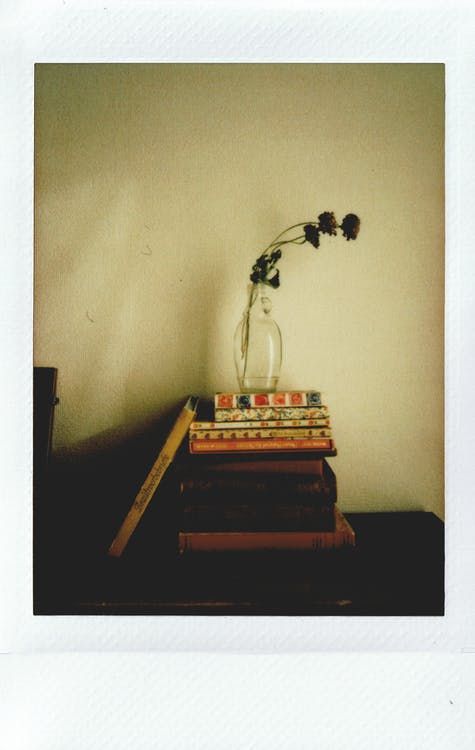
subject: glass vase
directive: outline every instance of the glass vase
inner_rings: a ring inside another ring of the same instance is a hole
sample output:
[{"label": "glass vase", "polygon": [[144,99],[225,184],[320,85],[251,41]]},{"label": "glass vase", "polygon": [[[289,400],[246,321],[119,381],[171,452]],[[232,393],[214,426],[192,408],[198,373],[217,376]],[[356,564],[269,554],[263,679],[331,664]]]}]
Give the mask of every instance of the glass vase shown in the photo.
[{"label": "glass vase", "polygon": [[249,288],[248,302],[242,318],[236,329],[234,336],[234,358],[240,392],[244,393],[259,392],[272,392],[276,390],[281,368],[282,356],[282,339],[280,329],[271,315],[272,305],[269,295],[270,291],[269,286],[262,284],[252,284]]}]

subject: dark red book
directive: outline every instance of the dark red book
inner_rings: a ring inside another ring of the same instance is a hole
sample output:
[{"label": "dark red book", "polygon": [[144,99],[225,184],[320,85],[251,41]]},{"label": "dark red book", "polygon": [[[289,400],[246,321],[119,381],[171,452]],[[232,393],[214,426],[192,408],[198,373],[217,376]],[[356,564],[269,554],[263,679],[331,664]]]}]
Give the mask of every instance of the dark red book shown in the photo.
[{"label": "dark red book", "polygon": [[233,475],[238,474],[287,475],[322,476],[325,459],[306,455],[299,455],[294,457],[286,455],[262,455],[256,456],[252,454],[221,455],[186,456],[180,459],[175,466],[178,473],[186,474],[191,472],[209,475]]},{"label": "dark red book", "polygon": [[200,504],[185,505],[183,509],[181,527],[181,531],[262,531],[279,530],[283,531],[300,530],[333,530],[335,526],[335,508],[334,504],[319,506],[312,504],[279,504],[271,503],[249,504],[227,503],[221,506]]},{"label": "dark red book", "polygon": [[318,459],[267,457],[263,459],[247,459],[242,455],[239,460],[220,460],[215,457],[194,457],[190,456],[176,463],[174,470],[176,481],[182,491],[196,490],[209,492],[220,491],[248,491],[254,489],[257,494],[267,489],[278,492],[281,486],[295,494],[317,493],[329,487],[336,487],[336,476],[326,459]]},{"label": "dark red book", "polygon": [[197,502],[213,502],[219,505],[234,501],[245,500],[247,503],[272,500],[274,502],[289,501],[290,497],[294,503],[304,499],[317,505],[327,505],[336,501],[336,482],[333,478],[305,476],[251,475],[235,474],[230,476],[217,475],[213,476],[198,476],[184,477],[180,482],[180,493],[184,502],[190,503]]},{"label": "dark red book", "polygon": [[294,531],[180,531],[178,536],[179,550],[181,554],[191,552],[250,552],[273,551],[305,551],[334,550],[355,547],[355,535],[353,529],[339,510],[335,507],[335,527],[333,531],[300,530]]}]

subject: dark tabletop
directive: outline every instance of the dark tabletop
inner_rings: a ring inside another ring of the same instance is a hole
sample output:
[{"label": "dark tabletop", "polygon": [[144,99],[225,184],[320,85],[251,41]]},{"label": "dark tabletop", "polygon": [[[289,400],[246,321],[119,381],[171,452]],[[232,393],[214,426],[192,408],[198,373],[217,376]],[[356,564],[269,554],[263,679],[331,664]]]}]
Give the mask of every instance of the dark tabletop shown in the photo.
[{"label": "dark tabletop", "polygon": [[137,476],[118,466],[92,463],[82,468],[61,467],[35,499],[34,590],[34,614],[155,614],[336,615],[444,615],[444,525],[434,514],[422,512],[345,513],[356,534],[356,549],[343,551],[292,553],[215,553],[179,555],[177,551],[177,519],[172,494],[166,480],[150,505],[120,559],[108,557],[107,550],[136,493]]}]

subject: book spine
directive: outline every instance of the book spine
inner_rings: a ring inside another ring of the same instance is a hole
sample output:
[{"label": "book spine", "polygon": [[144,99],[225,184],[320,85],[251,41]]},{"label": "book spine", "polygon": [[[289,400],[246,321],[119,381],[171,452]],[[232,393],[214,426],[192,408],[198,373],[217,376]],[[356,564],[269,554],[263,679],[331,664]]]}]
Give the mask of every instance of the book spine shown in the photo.
[{"label": "book spine", "polygon": [[[320,418],[318,419],[287,419],[265,420],[239,420],[239,429],[284,428],[315,427],[330,427],[330,418]],[[190,431],[197,430],[215,430],[236,429],[236,420],[227,422],[195,421],[190,426]]]},{"label": "book spine", "polygon": [[197,397],[190,396],[180,412],[159,454],[136,497],[117,534],[109,548],[108,555],[115,557],[120,557],[156,490],[159,484],[172,461],[181,443],[185,437],[195,416],[198,401]]},{"label": "book spine", "polygon": [[[254,456],[247,454],[211,454],[203,466],[195,464],[182,466],[182,472],[192,471],[198,476],[218,476],[222,475],[231,476],[247,474],[267,476],[272,475],[293,477],[306,475],[320,478],[327,470],[325,459],[312,456],[298,456],[292,457],[279,455],[279,460],[275,461],[275,455],[267,456],[260,455]],[[192,461],[196,461],[196,457],[190,457]]]},{"label": "book spine", "polygon": [[181,531],[269,531],[273,530],[288,531],[306,530],[319,531],[333,531],[335,527],[334,505],[318,507],[306,505],[289,506],[285,505],[272,505],[268,506],[252,505],[232,505],[218,508],[212,505],[193,505],[184,507],[181,526]]},{"label": "book spine", "polygon": [[306,438],[302,439],[296,438],[275,438],[259,439],[244,438],[233,440],[189,440],[190,453],[204,453],[243,452],[251,452],[308,451],[313,450],[328,451],[332,452],[334,449],[332,438]]},{"label": "book spine", "polygon": [[264,393],[252,393],[248,394],[236,393],[217,393],[214,400],[215,408],[220,409],[246,408],[257,407],[272,406],[278,408],[293,406],[301,407],[321,405],[321,393],[317,391],[285,391],[287,392]]},{"label": "book spine", "polygon": [[216,429],[212,430],[200,429],[190,429],[189,436],[191,440],[205,440],[209,439],[218,440],[222,440],[246,438],[295,438],[318,437],[331,437],[331,428],[297,427],[295,428],[281,428],[269,429],[265,428],[249,429]]},{"label": "book spine", "polygon": [[215,408],[215,422],[232,422],[253,421],[257,420],[262,421],[285,420],[315,419],[328,418],[329,415],[327,406],[318,406],[314,407],[286,407],[278,408],[274,407],[234,408],[225,409]]},{"label": "book spine", "polygon": [[267,477],[251,478],[244,476],[233,476],[229,477],[196,477],[184,478],[180,483],[180,493],[185,502],[200,501],[213,499],[222,505],[235,496],[244,496],[247,500],[251,497],[254,501],[259,498],[279,500],[279,498],[304,497],[314,501],[327,504],[336,500],[336,481],[328,481],[322,477],[297,478]]},{"label": "book spine", "polygon": [[338,549],[355,546],[355,536],[351,529],[342,531],[293,531],[219,532],[179,531],[179,550],[182,554],[186,552],[250,551],[309,551]]}]

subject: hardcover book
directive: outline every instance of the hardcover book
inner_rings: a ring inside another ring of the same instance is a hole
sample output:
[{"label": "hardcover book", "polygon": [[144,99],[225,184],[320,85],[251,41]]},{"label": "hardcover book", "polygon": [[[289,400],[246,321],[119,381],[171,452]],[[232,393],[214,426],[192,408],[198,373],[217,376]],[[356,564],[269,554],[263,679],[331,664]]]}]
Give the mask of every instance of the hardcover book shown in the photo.
[{"label": "hardcover book", "polygon": [[201,477],[197,476],[183,478],[180,483],[180,494],[184,502],[208,503],[212,501],[221,506],[244,498],[246,503],[272,500],[276,502],[292,498],[296,501],[304,499],[317,505],[327,505],[336,501],[336,479],[321,477],[294,477],[274,475],[266,476],[240,474],[228,477],[222,476]]},{"label": "hardcover book", "polygon": [[211,454],[194,455],[189,453],[179,460],[173,468],[177,490],[178,492],[182,482],[197,480],[204,480],[212,484],[214,480],[232,486],[241,481],[254,482],[263,482],[273,486],[282,481],[290,483],[301,481],[307,482],[319,480],[326,486],[336,485],[336,477],[326,458],[315,458],[313,454],[296,453],[295,457],[290,454]]},{"label": "hardcover book", "polygon": [[218,454],[214,453],[197,455],[189,453],[182,455],[175,467],[175,472],[178,477],[189,474],[201,476],[230,476],[238,474],[253,474],[291,476],[322,476],[326,470],[331,470],[325,459],[311,454],[291,454],[279,453],[277,461],[275,453],[262,453],[256,454],[248,453]]},{"label": "hardcover book", "polygon": [[317,406],[321,405],[321,394],[317,391],[312,390],[308,391],[292,391],[269,393],[253,393],[249,394],[237,393],[219,393],[215,395],[215,409],[236,409],[234,408],[246,409],[254,407],[265,407],[270,406],[278,408],[287,407],[292,407]]},{"label": "hardcover book", "polygon": [[206,453],[248,452],[252,453],[257,452],[271,452],[314,451],[319,452],[323,455],[336,455],[333,440],[329,438],[275,438],[260,439],[254,438],[244,438],[229,440],[216,440],[206,439],[189,441],[190,452],[195,454]]},{"label": "hardcover book", "polygon": [[219,422],[261,421],[278,420],[288,420],[317,419],[328,418],[329,415],[327,406],[308,406],[304,407],[296,406],[283,407],[267,406],[247,408],[215,408],[214,421]]},{"label": "hardcover book", "polygon": [[335,508],[334,504],[318,506],[312,504],[242,503],[227,503],[225,504],[199,504],[185,505],[183,509],[181,531],[295,531],[299,530],[326,531],[332,531],[335,527]]},{"label": "hardcover book", "polygon": [[126,516],[108,550],[108,554],[113,557],[121,556],[152,498],[186,435],[192,422],[196,415],[198,398],[190,395],[177,417],[169,434],[132,504]]},{"label": "hardcover book", "polygon": [[179,553],[198,552],[251,552],[274,551],[306,551],[333,550],[345,548],[353,548],[355,544],[355,535],[353,529],[338,508],[335,508],[335,527],[333,531],[314,531],[310,530],[284,531],[180,531],[178,535]]},{"label": "hardcover book", "polygon": [[321,418],[319,419],[288,419],[239,421],[239,425],[236,425],[236,420],[227,422],[205,421],[194,421],[190,426],[190,431],[197,430],[207,430],[244,429],[278,428],[315,427],[330,427],[330,422],[329,418]]},{"label": "hardcover book", "polygon": [[196,429],[190,428],[189,435],[190,440],[221,440],[247,438],[287,438],[326,437],[331,437],[331,429],[328,427],[292,427],[258,428],[254,429],[246,428],[240,429],[236,428],[218,429]]}]

